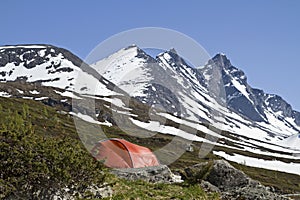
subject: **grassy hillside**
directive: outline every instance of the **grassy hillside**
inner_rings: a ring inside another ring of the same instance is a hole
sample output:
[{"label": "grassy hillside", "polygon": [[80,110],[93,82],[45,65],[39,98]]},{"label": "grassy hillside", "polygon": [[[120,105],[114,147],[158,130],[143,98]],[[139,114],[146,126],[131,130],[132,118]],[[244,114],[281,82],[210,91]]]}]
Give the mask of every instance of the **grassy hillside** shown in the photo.
[{"label": "grassy hillside", "polygon": [[24,199],[34,198],[30,195],[43,188],[62,188],[67,186],[76,185],[79,191],[94,183],[101,185],[104,181],[112,185],[114,192],[113,199],[189,199],[218,199],[217,194],[208,195],[197,185],[193,186],[189,185],[175,185],[147,183],[142,181],[131,181],[121,180],[109,174],[100,162],[94,160],[82,145],[78,137],[74,127],[72,118],[66,114],[60,114],[53,108],[31,100],[4,98],[0,98],[0,133],[1,160],[0,199],[14,194],[14,198]]},{"label": "grassy hillside", "polygon": [[[50,187],[59,188],[77,183],[77,188],[84,188],[93,183],[100,184],[105,181],[112,185],[114,192],[113,199],[156,199],[220,199],[216,194],[206,194],[199,185],[191,185],[187,183],[174,185],[162,184],[154,184],[141,181],[128,181],[118,179],[111,175],[108,175],[107,171],[100,162],[95,161],[85,149],[79,139],[75,129],[73,119],[70,115],[57,112],[54,108],[32,100],[0,97],[0,132],[1,162],[0,166],[1,170],[0,184],[1,198],[10,194],[14,194],[22,199],[22,194],[31,193],[43,187],[49,188]],[[299,176],[254,168],[247,167],[239,164],[234,164],[235,167],[242,170],[253,178],[259,181],[266,185],[274,186],[278,191],[289,193],[300,192]],[[120,137],[135,143],[146,146],[154,150],[160,148],[172,140],[172,136],[164,135],[156,135],[150,138],[141,138],[130,136],[125,133],[116,126],[111,127],[101,126],[107,137]],[[195,143],[195,152],[187,152],[178,160],[170,166],[172,170],[179,172],[186,167],[201,162],[218,158],[212,154],[203,159],[198,158],[198,153],[199,143]]]}]

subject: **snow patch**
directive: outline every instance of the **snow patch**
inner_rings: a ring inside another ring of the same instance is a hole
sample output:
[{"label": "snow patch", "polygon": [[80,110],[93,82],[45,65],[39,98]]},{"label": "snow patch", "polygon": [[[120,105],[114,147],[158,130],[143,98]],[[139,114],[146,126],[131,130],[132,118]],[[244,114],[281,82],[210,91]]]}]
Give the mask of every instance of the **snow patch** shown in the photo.
[{"label": "snow patch", "polygon": [[0,91],[0,96],[3,97],[10,97],[12,96],[8,93],[4,91]]},{"label": "snow patch", "polygon": [[23,94],[24,94],[24,91],[17,89],[16,89],[18,93]]},{"label": "snow patch", "polygon": [[70,112],[70,114],[79,118],[85,121],[90,123],[102,125],[109,126],[109,127],[113,125],[111,123],[106,121],[107,122],[100,122],[91,117],[90,116],[79,113]]},{"label": "snow patch", "polygon": [[212,131],[206,127],[195,122],[195,123],[182,119],[176,117],[166,113],[157,113],[157,114],[175,122],[179,124],[182,124],[188,126],[204,133],[218,138],[222,138],[224,137],[217,133]]},{"label": "snow patch", "polygon": [[177,136],[183,138],[188,139],[186,140],[194,141],[210,143],[215,145],[217,143],[212,142],[208,140],[186,132],[182,130],[169,126],[162,125],[158,122],[157,121],[153,121],[147,122],[149,123],[139,121],[132,118],[129,119],[137,126],[150,131]]},{"label": "snow patch", "polygon": [[243,165],[254,167],[261,168],[278,171],[290,173],[300,175],[300,163],[286,163],[281,161],[273,160],[266,160],[245,156],[235,153],[232,155],[230,155],[222,151],[213,151],[214,154],[224,158],[225,159],[229,161],[235,162],[241,164],[245,164]]},{"label": "snow patch", "polygon": [[34,94],[40,94],[40,92],[36,90],[31,90],[33,91],[29,91],[29,93]]},{"label": "snow patch", "polygon": [[33,99],[39,101],[50,98],[48,97],[37,97],[39,98],[35,98]]},{"label": "snow patch", "polygon": [[25,96],[21,98],[25,99],[29,99],[32,100],[34,98],[32,97]]},{"label": "snow patch", "polygon": [[61,95],[62,96],[68,97],[76,99],[83,99],[79,97],[74,94],[73,92],[67,91],[62,92],[54,90],[56,93]]}]

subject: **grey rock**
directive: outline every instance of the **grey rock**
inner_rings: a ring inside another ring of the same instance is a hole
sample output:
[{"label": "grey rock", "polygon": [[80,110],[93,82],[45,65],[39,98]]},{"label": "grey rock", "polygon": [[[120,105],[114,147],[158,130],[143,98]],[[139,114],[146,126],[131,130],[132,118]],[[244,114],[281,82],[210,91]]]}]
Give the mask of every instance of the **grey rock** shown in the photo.
[{"label": "grey rock", "polygon": [[222,190],[227,190],[236,187],[242,187],[248,185],[250,180],[248,176],[241,171],[237,170],[226,161],[224,160],[218,160],[216,161],[215,161],[211,170],[207,178],[207,182],[208,181]]},{"label": "grey rock", "polygon": [[182,182],[181,177],[177,175],[174,175],[169,168],[165,165],[162,165],[158,166],[140,168],[133,168],[115,169],[110,172],[114,174],[120,178],[123,178],[129,180],[143,180],[148,182],[163,183],[167,183]]},{"label": "grey rock", "polygon": [[200,186],[205,190],[203,191],[210,192],[214,192],[219,193],[221,192],[219,188],[210,183],[210,182],[202,180],[200,184]]}]

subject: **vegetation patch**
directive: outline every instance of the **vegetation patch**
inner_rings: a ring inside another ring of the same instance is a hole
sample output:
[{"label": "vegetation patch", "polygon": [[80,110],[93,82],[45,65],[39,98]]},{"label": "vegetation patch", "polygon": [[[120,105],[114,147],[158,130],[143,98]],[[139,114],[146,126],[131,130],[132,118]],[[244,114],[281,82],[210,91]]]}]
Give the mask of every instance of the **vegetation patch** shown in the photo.
[{"label": "vegetation patch", "polygon": [[[19,104],[14,100],[7,99],[6,104],[14,103],[14,106],[9,107],[1,105],[1,127],[0,142],[1,154],[0,152],[1,162],[0,164],[1,172],[0,186],[1,190],[1,198],[11,196],[14,198],[26,199],[30,198],[36,193],[46,188],[54,191],[63,188],[71,188],[81,191],[93,184],[102,185],[105,178],[105,171],[102,163],[94,160],[87,151],[83,148],[78,139],[71,137],[67,134],[49,135],[46,130],[43,134],[38,134],[35,130],[35,126],[33,122],[37,120],[34,113],[30,112],[29,104],[25,103]],[[58,116],[55,123],[54,126],[63,126]],[[45,108],[41,103],[40,107]],[[43,121],[46,125],[47,120]]]},{"label": "vegetation patch", "polygon": [[178,200],[216,200],[220,199],[219,195],[215,193],[208,193],[210,194],[205,193],[199,184],[191,185],[186,183],[180,184],[151,183],[146,182],[142,181],[129,181],[122,179],[118,179],[113,187],[113,189],[115,192],[112,198],[108,199],[119,200],[145,199],[154,200],[162,199],[167,200],[171,199]]}]

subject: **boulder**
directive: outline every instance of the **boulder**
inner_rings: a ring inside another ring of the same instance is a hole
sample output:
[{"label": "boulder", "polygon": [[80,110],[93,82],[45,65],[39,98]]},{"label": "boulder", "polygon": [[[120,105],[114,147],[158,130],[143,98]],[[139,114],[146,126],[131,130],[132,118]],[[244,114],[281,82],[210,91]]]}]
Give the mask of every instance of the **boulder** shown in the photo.
[{"label": "boulder", "polygon": [[224,190],[228,190],[237,187],[243,187],[249,184],[250,179],[246,174],[239,170],[238,170],[228,163],[227,161],[223,160],[216,160],[218,161],[214,161],[213,167],[211,169],[209,174],[206,179],[207,179],[207,181],[216,186],[220,189],[224,191]]}]

